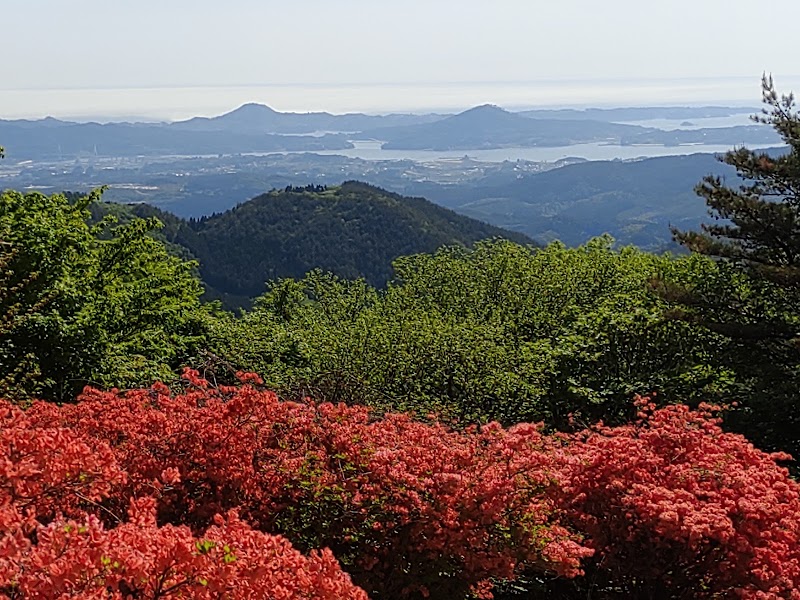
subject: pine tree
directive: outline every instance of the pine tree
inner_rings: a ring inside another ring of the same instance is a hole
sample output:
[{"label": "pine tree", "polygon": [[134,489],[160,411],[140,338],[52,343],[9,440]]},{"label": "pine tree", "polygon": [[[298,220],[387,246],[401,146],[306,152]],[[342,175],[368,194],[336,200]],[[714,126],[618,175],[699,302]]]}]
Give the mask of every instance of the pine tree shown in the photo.
[{"label": "pine tree", "polygon": [[[755,120],[773,127],[788,146],[788,151],[779,155],[773,153],[740,148],[727,153],[721,158],[722,162],[734,167],[743,181],[741,185],[732,188],[719,176],[707,176],[694,190],[705,199],[715,223],[701,225],[702,232],[673,232],[676,240],[694,252],[720,258],[744,268],[755,281],[773,285],[784,292],[786,307],[796,313],[799,303],[800,279],[800,115],[794,108],[794,98],[791,94],[778,97],[771,76],[764,76],[762,82],[764,103],[768,106]],[[786,319],[786,315],[777,315],[744,323],[740,306],[726,316],[735,317],[730,324],[716,323],[715,328],[734,337],[757,339],[793,339],[800,335],[793,319]]]},{"label": "pine tree", "polygon": [[706,202],[714,222],[701,225],[701,231],[673,231],[676,240],[690,250],[714,258],[716,266],[715,276],[689,285],[666,285],[666,297],[674,301],[673,315],[680,319],[694,321],[728,338],[727,358],[740,386],[741,398],[745,400],[745,409],[732,419],[745,433],[752,436],[765,448],[800,453],[800,401],[796,398],[800,383],[800,117],[792,94],[779,96],[769,75],[762,78],[764,109],[753,120],[773,127],[787,145],[786,149],[761,151],[739,148],[725,154],[720,161],[735,168],[740,180],[738,185],[731,185],[719,176],[708,176],[694,189]]}]

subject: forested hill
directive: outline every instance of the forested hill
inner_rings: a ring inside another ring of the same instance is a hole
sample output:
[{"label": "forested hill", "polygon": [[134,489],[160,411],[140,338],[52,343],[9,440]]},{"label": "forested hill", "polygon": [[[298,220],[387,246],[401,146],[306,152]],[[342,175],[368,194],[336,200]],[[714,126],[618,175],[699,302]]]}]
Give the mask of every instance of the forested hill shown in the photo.
[{"label": "forested hill", "polygon": [[[245,304],[247,299],[263,293],[266,281],[284,277],[299,277],[316,268],[347,278],[363,277],[370,285],[383,286],[392,276],[391,261],[401,256],[434,251],[444,245],[468,245],[486,238],[501,237],[525,244],[533,243],[529,238],[461,215],[423,199],[406,197],[358,182],[347,182],[338,187],[309,186],[268,192],[223,213],[198,220],[187,221],[145,205],[132,205],[128,208],[138,217],[156,216],[165,226],[161,233],[167,241],[183,247],[200,262],[200,273],[212,296],[223,297],[228,305]],[[104,210],[125,210],[107,204]]]}]

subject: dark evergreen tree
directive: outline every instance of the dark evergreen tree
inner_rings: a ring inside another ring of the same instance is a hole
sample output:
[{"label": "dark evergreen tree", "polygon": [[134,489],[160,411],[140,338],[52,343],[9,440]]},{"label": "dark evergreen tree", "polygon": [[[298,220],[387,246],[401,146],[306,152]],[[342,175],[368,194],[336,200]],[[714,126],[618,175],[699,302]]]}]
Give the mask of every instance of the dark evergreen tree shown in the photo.
[{"label": "dark evergreen tree", "polygon": [[771,75],[762,79],[764,110],[754,120],[772,126],[787,145],[788,149],[760,151],[738,148],[725,154],[720,160],[735,168],[742,181],[733,186],[718,176],[707,176],[696,188],[696,192],[705,199],[714,222],[702,225],[699,232],[673,231],[676,240],[692,251],[719,259],[720,277],[697,282],[690,286],[667,286],[667,293],[676,303],[675,315],[682,319],[696,321],[730,339],[728,359],[741,384],[740,394],[746,407],[731,419],[765,447],[786,450],[800,456],[800,401],[797,397],[800,380],[800,114],[796,111],[793,94],[778,96]]}]

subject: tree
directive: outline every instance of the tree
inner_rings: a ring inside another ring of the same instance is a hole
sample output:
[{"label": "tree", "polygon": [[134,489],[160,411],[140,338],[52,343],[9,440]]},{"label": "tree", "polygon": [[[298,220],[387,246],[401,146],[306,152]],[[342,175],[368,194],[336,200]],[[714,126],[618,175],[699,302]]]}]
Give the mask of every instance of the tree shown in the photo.
[{"label": "tree", "polygon": [[[777,97],[771,77],[763,78],[763,101],[771,108],[763,110],[764,116],[754,117],[759,122],[771,125],[788,145],[788,152],[778,155],[764,151],[757,152],[743,147],[726,153],[720,161],[735,167],[744,184],[732,188],[719,176],[707,176],[696,188],[696,192],[705,199],[711,214],[719,222],[701,225],[702,232],[674,232],[676,240],[695,252],[724,259],[743,266],[756,283],[771,284],[788,293],[782,294],[780,300],[795,312],[800,303],[796,293],[800,287],[800,115],[794,109],[794,95]],[[798,337],[798,329],[794,319],[787,320],[785,314],[765,314],[751,321],[741,319],[741,310],[732,310],[710,326],[726,334],[737,337],[758,340],[772,339],[791,340]]]},{"label": "tree", "polygon": [[800,118],[792,94],[779,96],[769,75],[762,78],[764,109],[754,120],[772,126],[787,145],[786,151],[755,151],[741,147],[725,154],[720,160],[735,168],[742,181],[738,186],[730,185],[718,176],[707,176],[695,189],[706,202],[714,222],[701,225],[701,231],[673,231],[676,240],[694,252],[713,257],[719,262],[721,277],[700,282],[690,287],[667,286],[668,297],[676,303],[675,317],[700,323],[730,339],[732,351],[726,358],[737,372],[748,407],[736,417],[753,438],[769,447],[784,449],[797,454],[800,450],[800,407],[794,399],[800,374]]},{"label": "tree", "polygon": [[63,196],[7,191],[0,194],[0,286],[0,393],[18,400],[33,396],[54,400],[69,400],[88,382],[124,387],[170,377],[171,370],[187,360],[203,337],[205,312],[200,305],[201,286],[192,273],[193,265],[169,255],[162,244],[148,234],[160,224],[154,220],[137,220],[116,227],[110,219],[92,227],[87,222],[89,205],[99,197],[99,192],[72,202]]}]

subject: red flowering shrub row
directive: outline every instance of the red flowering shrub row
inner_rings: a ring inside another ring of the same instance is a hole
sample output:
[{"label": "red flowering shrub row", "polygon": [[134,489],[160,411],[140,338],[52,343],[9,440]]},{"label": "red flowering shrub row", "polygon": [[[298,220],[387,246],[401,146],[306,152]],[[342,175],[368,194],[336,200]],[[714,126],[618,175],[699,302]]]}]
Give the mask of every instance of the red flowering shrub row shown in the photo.
[{"label": "red flowering shrub row", "polygon": [[505,429],[493,424],[460,432],[393,414],[377,420],[365,408],[283,402],[252,385],[213,388],[189,371],[190,390],[175,396],[164,386],[124,393],[87,390],[78,404],[61,407],[40,402],[23,412],[0,403],[0,593],[12,597],[218,597],[222,591],[234,597],[301,598],[366,598],[349,577],[376,598],[463,598],[470,592],[489,597],[492,580],[529,576],[582,579],[583,569],[590,570],[593,582],[630,596],[683,597],[800,598],[800,489],[772,457],[755,450],[741,437],[723,433],[712,415],[679,407],[657,410],[643,401],[640,421],[627,427],[594,429],[575,436],[545,436],[532,424]]}]

